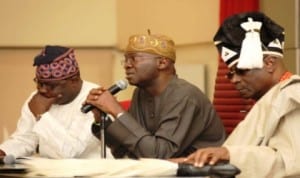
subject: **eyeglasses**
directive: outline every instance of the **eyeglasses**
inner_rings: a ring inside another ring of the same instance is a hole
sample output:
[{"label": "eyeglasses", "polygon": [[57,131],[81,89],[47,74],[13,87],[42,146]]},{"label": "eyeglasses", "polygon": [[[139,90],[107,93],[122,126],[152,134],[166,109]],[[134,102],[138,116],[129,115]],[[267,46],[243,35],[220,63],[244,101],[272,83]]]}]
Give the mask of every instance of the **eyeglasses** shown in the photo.
[{"label": "eyeglasses", "polygon": [[245,75],[249,70],[250,72],[250,69],[241,69],[235,68],[231,70],[226,74],[226,79],[227,77],[230,81],[232,79],[234,75],[238,75],[241,76]]},{"label": "eyeglasses", "polygon": [[139,61],[146,59],[157,59],[162,57],[158,56],[141,56],[129,55],[125,55],[125,59],[121,60],[121,65],[124,66],[129,62],[132,65],[134,65]]}]

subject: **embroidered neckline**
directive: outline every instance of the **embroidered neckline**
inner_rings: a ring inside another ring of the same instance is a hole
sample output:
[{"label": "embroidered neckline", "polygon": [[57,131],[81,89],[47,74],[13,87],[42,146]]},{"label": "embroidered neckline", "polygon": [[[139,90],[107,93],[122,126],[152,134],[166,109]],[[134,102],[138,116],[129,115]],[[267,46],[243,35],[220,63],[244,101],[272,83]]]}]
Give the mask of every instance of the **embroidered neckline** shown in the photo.
[{"label": "embroidered neckline", "polygon": [[290,78],[293,74],[290,72],[288,71],[284,73],[281,77],[279,81],[283,81]]}]

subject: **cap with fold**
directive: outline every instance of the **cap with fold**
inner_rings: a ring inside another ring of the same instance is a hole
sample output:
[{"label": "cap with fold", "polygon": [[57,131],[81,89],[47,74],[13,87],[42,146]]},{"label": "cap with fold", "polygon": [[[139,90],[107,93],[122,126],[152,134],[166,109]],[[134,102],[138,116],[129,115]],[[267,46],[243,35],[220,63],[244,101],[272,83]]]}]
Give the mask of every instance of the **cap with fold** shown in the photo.
[{"label": "cap with fold", "polygon": [[176,54],[175,45],[174,41],[169,37],[164,35],[156,34],[150,34],[150,32],[149,31],[147,35],[141,34],[133,35],[129,37],[129,41],[127,46],[125,50],[125,52],[144,52],[152,54],[155,54],[166,57],[175,62],[176,58]]},{"label": "cap with fold", "polygon": [[237,63],[237,68],[245,69],[262,68],[263,64],[263,55],[268,54],[283,57],[284,41],[284,28],[277,24],[271,19],[264,14],[260,12],[247,12],[234,15],[225,19],[221,26],[218,30],[214,37],[214,42],[220,54],[223,61],[230,67]]},{"label": "cap with fold", "polygon": [[77,74],[79,71],[78,63],[77,63],[73,49],[61,46],[53,46],[47,45],[42,51],[41,53],[34,58],[34,64],[32,65],[36,66],[36,78],[40,81],[45,81],[62,80],[73,76]]}]

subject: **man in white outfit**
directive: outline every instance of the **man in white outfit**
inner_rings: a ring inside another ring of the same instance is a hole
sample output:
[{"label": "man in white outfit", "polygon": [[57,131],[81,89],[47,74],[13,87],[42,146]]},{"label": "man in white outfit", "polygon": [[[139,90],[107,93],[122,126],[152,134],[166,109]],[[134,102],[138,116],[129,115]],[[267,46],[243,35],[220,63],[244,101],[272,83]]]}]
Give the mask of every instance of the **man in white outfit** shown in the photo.
[{"label": "man in white outfit", "polygon": [[97,87],[97,85],[81,79],[78,65],[74,53],[73,49],[60,46],[46,46],[41,53],[34,58],[34,66],[36,66],[36,75],[34,79],[38,89],[32,93],[25,102],[22,108],[16,131],[5,142],[0,145],[0,156],[11,155],[16,157],[29,156],[37,153],[42,157],[59,159],[64,158],[100,158],[100,142],[91,134],[90,127],[94,119],[92,113],[86,114],[82,113],[80,109],[88,94],[91,89]]}]

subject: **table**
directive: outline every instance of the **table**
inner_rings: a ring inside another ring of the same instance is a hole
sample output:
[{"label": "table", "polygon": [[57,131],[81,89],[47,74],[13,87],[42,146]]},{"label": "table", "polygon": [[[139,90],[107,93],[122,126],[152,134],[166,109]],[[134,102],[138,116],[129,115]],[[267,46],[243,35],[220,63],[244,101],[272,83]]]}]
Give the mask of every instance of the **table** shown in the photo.
[{"label": "table", "polygon": [[235,175],[240,173],[240,170],[231,164],[223,164],[212,166],[207,165],[201,168],[195,167],[188,164],[179,164],[160,159],[141,159],[137,160],[131,159],[50,159],[33,157],[35,158],[23,159],[18,164],[8,165],[0,165],[0,178],[5,177],[9,178],[14,177],[32,177],[67,177],[65,178],[74,177],[87,177],[91,178],[102,177],[167,177],[186,176],[209,177],[213,175],[212,177],[234,177]]}]

